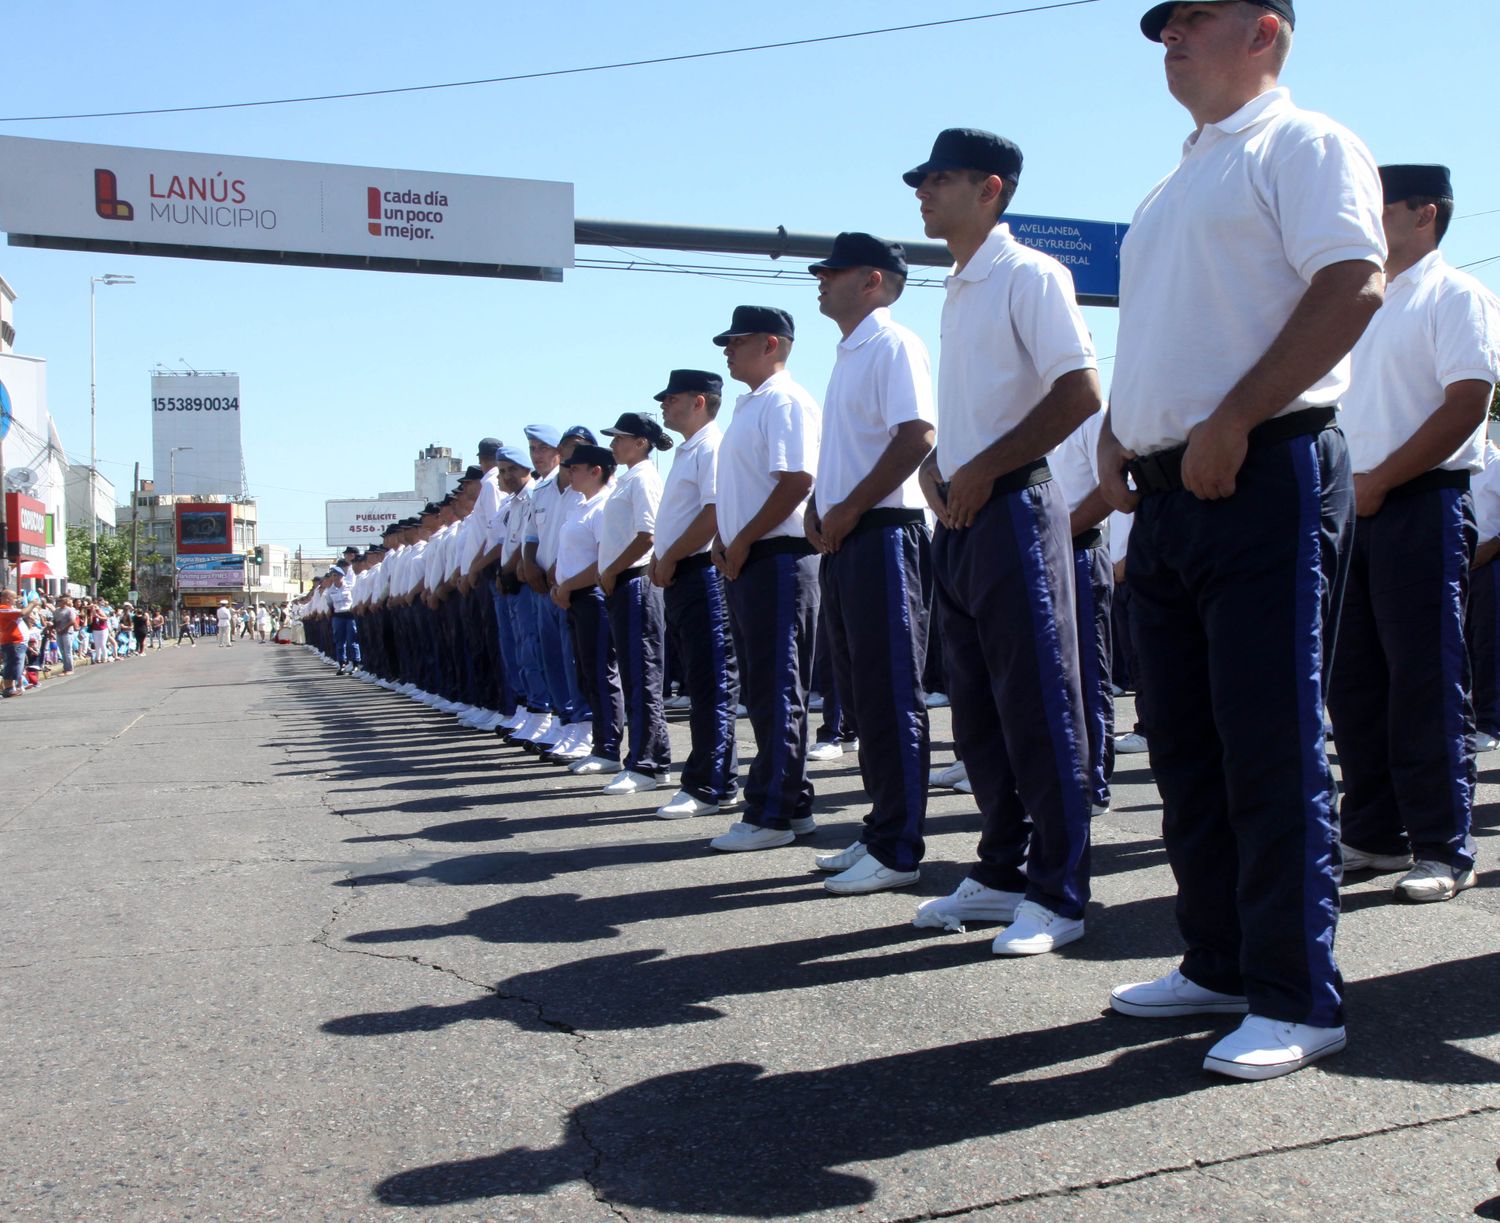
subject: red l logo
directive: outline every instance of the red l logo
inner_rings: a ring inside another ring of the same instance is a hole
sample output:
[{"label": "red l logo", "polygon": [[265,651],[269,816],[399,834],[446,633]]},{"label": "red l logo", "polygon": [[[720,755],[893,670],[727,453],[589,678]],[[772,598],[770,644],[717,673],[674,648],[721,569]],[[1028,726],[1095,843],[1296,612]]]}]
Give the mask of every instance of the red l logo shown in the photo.
[{"label": "red l logo", "polygon": [[119,198],[118,184],[115,173],[111,170],[95,168],[94,176],[95,211],[98,216],[105,219],[129,221],[134,219],[133,205]]}]

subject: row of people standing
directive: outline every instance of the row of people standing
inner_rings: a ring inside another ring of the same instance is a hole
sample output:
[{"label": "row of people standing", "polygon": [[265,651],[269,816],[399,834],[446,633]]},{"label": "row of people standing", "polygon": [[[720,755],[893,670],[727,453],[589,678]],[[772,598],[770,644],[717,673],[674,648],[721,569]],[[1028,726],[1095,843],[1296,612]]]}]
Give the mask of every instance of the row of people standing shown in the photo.
[{"label": "row of people standing", "polygon": [[[844,335],[822,406],[787,371],[796,331],[787,312],[743,306],[717,337],[730,376],[748,386],[719,442],[714,492],[683,508],[701,531],[663,541],[662,507],[687,485],[674,467],[651,510],[649,476],[631,474],[666,437],[639,412],[616,422],[610,451],[580,439],[563,461],[573,483],[551,572],[532,575],[567,615],[592,738],[576,768],[628,793],[664,776],[656,645],[685,562],[714,590],[703,646],[714,664],[733,649],[757,747],[738,820],[709,844],[725,852],[780,848],[813,829],[806,704],[814,621],[823,603],[839,693],[855,710],[869,808],[859,842],[817,860],[833,892],[866,892],[915,883],[922,855],[929,739],[921,688],[923,584],[934,582],[957,743],[984,821],[975,864],[955,893],[919,906],[917,924],[953,928],[973,919],[1005,922],[992,950],[1005,955],[1046,954],[1082,937],[1089,892],[1089,828],[1110,739],[1094,704],[1110,670],[1097,652],[1111,567],[1096,530],[1110,509],[1135,515],[1126,567],[1143,728],[1164,804],[1164,834],[1187,952],[1177,970],[1114,990],[1111,1007],[1134,1016],[1234,1013],[1245,1019],[1206,1052],[1206,1069],[1251,1080],[1290,1072],[1345,1047],[1341,984],[1333,954],[1341,869],[1404,869],[1397,898],[1444,901],[1472,884],[1473,718],[1462,627],[1475,534],[1469,482],[1499,362],[1494,302],[1437,254],[1453,193],[1440,166],[1378,167],[1360,140],[1329,119],[1297,108],[1277,81],[1293,42],[1291,0],[1154,5],[1141,30],[1165,46],[1168,86],[1196,121],[1181,162],[1141,204],[1123,248],[1119,355],[1106,416],[1093,351],[1065,266],[1016,242],[1001,220],[1021,180],[1021,150],[988,131],[949,128],[905,181],[915,190],[926,233],[950,246],[935,415],[922,341],[890,318],[907,271],[898,246],[851,232],[815,267],[821,309]],[[694,746],[734,750],[722,683],[697,719],[703,662],[687,661],[695,708]],[[670,427],[680,394],[708,417],[713,374],[682,370],[659,396]],[[729,781],[686,789],[683,814],[707,814],[739,801]],[[1341,845],[1337,792],[1324,743],[1324,705],[1330,708],[1349,795]],[[617,772],[622,705],[630,743]],[[923,508],[939,522],[928,550]]]}]

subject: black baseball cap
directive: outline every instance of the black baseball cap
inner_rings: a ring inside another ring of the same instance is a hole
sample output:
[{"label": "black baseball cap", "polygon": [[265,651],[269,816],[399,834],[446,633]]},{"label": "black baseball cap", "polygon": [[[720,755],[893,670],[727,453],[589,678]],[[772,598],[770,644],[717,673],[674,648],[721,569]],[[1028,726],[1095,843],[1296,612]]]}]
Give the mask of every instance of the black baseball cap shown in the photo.
[{"label": "black baseball cap", "polygon": [[[1170,0],[1155,5],[1141,18],[1140,27],[1144,35],[1154,42],[1162,42],[1162,32],[1179,3],[1184,3],[1188,0]],[[1249,0],[1287,21],[1288,25],[1295,28],[1295,17],[1292,0]],[[1224,3],[1230,0],[1198,0],[1207,3]]]},{"label": "black baseball cap", "polygon": [[601,430],[603,434],[609,436],[624,436],[647,439],[655,449],[662,450],[671,449],[673,441],[667,436],[661,424],[648,415],[634,412],[625,412],[620,415],[614,426]]},{"label": "black baseball cap", "polygon": [[721,376],[708,371],[689,369],[676,369],[671,371],[666,388],[654,396],[655,401],[660,402],[670,395],[682,393],[722,395],[723,383]]},{"label": "black baseball cap", "polygon": [[591,430],[581,425],[568,426],[559,439],[559,445],[570,438],[578,440],[586,444],[594,445],[597,439]]},{"label": "black baseball cap", "polygon": [[905,276],[908,270],[904,249],[901,244],[884,240],[864,232],[841,232],[835,239],[832,251],[828,257],[809,266],[809,271],[814,274],[820,271],[862,267],[869,267]]},{"label": "black baseball cap", "polygon": [[1379,172],[1383,189],[1384,203],[1388,205],[1403,202],[1414,197],[1430,197],[1450,200],[1454,198],[1449,167],[1441,165],[1410,164],[1381,166]]},{"label": "black baseball cap", "polygon": [[487,437],[480,440],[478,444],[478,455],[482,459],[495,457],[502,447],[502,441],[492,437]]},{"label": "black baseball cap", "polygon": [[1021,151],[1014,142],[988,131],[968,128],[951,128],[941,131],[934,142],[929,160],[902,175],[904,181],[909,187],[918,188],[929,173],[946,170],[975,170],[1017,183],[1022,170],[1023,158]]},{"label": "black baseball cap", "polygon": [[343,548],[343,555],[346,556],[352,555],[356,556],[360,555],[360,549],[356,546],[350,545]]},{"label": "black baseball cap", "polygon": [[734,308],[730,327],[712,338],[715,345],[724,346],[729,339],[747,335],[764,334],[794,339],[794,322],[792,316],[779,308],[764,306],[741,305]]},{"label": "black baseball cap", "polygon": [[594,444],[580,444],[575,449],[572,455],[562,462],[562,466],[575,466],[582,465],[612,468],[618,465],[610,450]]}]

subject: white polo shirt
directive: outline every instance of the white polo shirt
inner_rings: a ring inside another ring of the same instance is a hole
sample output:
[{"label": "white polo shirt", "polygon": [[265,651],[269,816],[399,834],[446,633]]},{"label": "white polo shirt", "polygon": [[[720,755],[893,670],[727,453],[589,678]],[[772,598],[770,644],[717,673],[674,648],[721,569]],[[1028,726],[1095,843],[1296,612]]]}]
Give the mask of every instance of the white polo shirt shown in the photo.
[{"label": "white polo shirt", "polygon": [[[662,556],[676,543],[705,507],[717,502],[718,452],[724,435],[715,421],[710,420],[696,433],[677,444],[671,468],[665,480],[656,522],[655,553]],[[711,543],[706,543],[694,554],[701,554],[709,550]]]},{"label": "white polo shirt", "polygon": [[[837,347],[835,363],[822,406],[816,490],[819,509],[823,513],[845,500],[874,467],[901,424],[913,421],[934,422],[930,359],[925,345],[913,332],[894,322],[887,307],[872,310]],[[877,503],[877,507],[920,508],[926,505],[915,472],[900,486]]]},{"label": "white polo shirt", "polygon": [[484,552],[484,542],[487,532],[485,521],[481,516],[476,502],[475,506],[462,522],[459,535],[459,545],[456,558],[456,568],[459,576],[467,575],[470,565]]},{"label": "white polo shirt", "polygon": [[1483,469],[1471,480],[1471,489],[1476,515],[1478,540],[1483,542],[1500,536],[1500,449],[1486,437],[1483,446]]},{"label": "white polo shirt", "polygon": [[1088,418],[1053,451],[1048,457],[1054,481],[1063,493],[1067,509],[1071,515],[1098,486],[1097,448],[1104,418],[1104,413],[1095,413]]},{"label": "white polo shirt", "polygon": [[501,555],[501,564],[508,564],[520,549],[525,537],[526,528],[530,515],[531,485],[529,482],[525,487],[513,495],[504,512],[504,545]]},{"label": "white polo shirt", "polygon": [[557,514],[564,490],[559,487],[557,477],[560,468],[555,468],[547,476],[534,480],[531,486],[531,496],[524,525],[524,543],[536,544],[536,560],[545,573],[556,557],[556,533],[560,523]]},{"label": "white polo shirt", "polygon": [[[1479,380],[1493,389],[1500,372],[1500,305],[1479,281],[1448,264],[1436,250],[1387,283],[1385,301],[1351,354],[1352,378],[1339,421],[1348,439],[1353,472],[1369,472],[1411,437],[1443,402],[1447,388],[1460,381]],[[1483,466],[1483,447],[1488,419],[1484,419],[1462,445],[1439,466],[1445,470],[1479,472]]]},{"label": "white polo shirt", "polygon": [[577,500],[571,503],[560,532],[556,574],[559,584],[597,563],[604,509],[614,490],[614,483],[609,483],[591,498],[585,500],[579,492]]},{"label": "white polo shirt", "polygon": [[325,592],[330,609],[335,613],[346,612],[352,609],[354,581],[352,571],[341,564],[337,564],[328,572],[332,573],[336,570],[342,575],[343,581],[341,585],[337,583],[329,586]]},{"label": "white polo shirt", "polygon": [[1014,241],[1005,223],[997,225],[962,270],[949,274],[942,314],[938,388],[937,460],[945,480],[1020,423],[1066,373],[1097,367],[1093,345],[1078,307],[1071,275],[1059,261]]},{"label": "white polo shirt", "polygon": [[543,516],[532,515],[538,526],[539,539],[538,546],[538,559],[548,571],[558,562],[562,529],[571,514],[583,503],[584,499],[579,491],[571,487],[564,489],[559,486],[559,496],[554,507]]},{"label": "white polo shirt", "polygon": [[[1184,444],[1191,429],[1211,414],[1237,382],[1264,356],[1318,272],[1341,261],[1366,261],[1384,267],[1383,194],[1375,162],[1359,138],[1324,116],[1295,108],[1285,88],[1265,92],[1220,123],[1207,125],[1186,140],[1182,161],[1141,203],[1122,246],[1120,320],[1110,400],[1112,429],[1125,448],[1146,454]],[[1338,403],[1349,385],[1347,357],[1277,414]]]},{"label": "white polo shirt", "polygon": [[[647,459],[632,466],[619,468],[614,479],[615,488],[603,511],[600,533],[599,564],[601,571],[611,565],[642,531],[654,535],[658,510],[664,482],[652,463]],[[651,561],[654,552],[649,548],[635,564],[642,565]]]},{"label": "white polo shirt", "polygon": [[480,483],[480,489],[470,517],[477,517],[486,534],[496,526],[497,519],[503,508],[506,496],[499,482],[499,470],[498,465],[485,472]]},{"label": "white polo shirt", "polygon": [[[719,450],[717,519],[719,537],[728,545],[762,508],[777,484],[776,472],[800,472],[815,475],[819,459],[820,412],[817,402],[782,369],[749,393],[739,397]],[[767,539],[783,536],[803,537],[804,499],[785,520],[762,536]]]}]

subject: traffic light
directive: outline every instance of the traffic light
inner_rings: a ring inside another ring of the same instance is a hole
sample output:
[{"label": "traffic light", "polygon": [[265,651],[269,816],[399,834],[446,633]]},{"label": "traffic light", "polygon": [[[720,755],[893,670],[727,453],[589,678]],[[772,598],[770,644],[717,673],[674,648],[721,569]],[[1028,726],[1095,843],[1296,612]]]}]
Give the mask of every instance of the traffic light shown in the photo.
[{"label": "traffic light", "polygon": [[264,545],[257,545],[254,550],[253,556],[254,562],[258,565],[262,565],[265,563],[264,556]]}]

